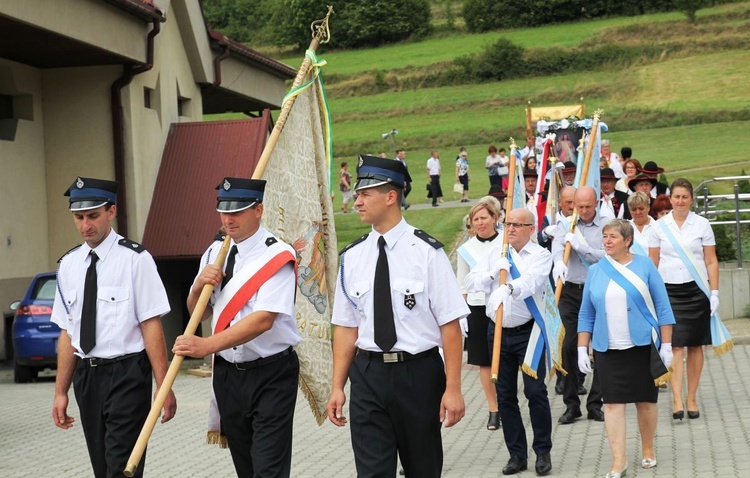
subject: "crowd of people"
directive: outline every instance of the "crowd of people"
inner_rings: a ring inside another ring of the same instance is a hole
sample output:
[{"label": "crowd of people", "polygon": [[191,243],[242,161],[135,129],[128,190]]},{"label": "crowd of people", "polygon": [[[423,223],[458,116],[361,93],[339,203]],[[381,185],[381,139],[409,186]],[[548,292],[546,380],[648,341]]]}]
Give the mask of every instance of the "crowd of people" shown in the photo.
[{"label": "crowd of people", "polygon": [[[691,212],[693,186],[685,179],[676,179],[668,190],[654,179],[662,170],[649,161],[627,181],[630,196],[618,195],[617,182],[628,177],[628,167],[602,169],[602,192],[565,183],[559,194],[560,211],[539,229],[533,140],[523,154],[526,204],[508,209],[507,156],[492,145],[486,162],[491,191],[471,207],[466,224],[471,238],[458,249],[456,274],[440,241],[407,223],[402,214],[412,180],[401,149],[394,159],[361,155],[354,180],[343,162],[339,188],[345,195],[344,212],[351,202],[371,231],[342,249],[332,309],[333,337],[332,390],[325,413],[335,426],[349,425],[357,477],[396,476],[399,459],[405,476],[440,477],[443,469],[442,428],[456,425],[466,414],[461,385],[462,352],[465,337],[469,364],[477,365],[488,408],[487,430],[501,430],[509,456],[503,475],[513,475],[529,468],[529,448],[517,391],[519,373],[528,403],[537,476],[553,472],[551,408],[545,379],[555,369],[564,372],[560,390],[566,409],[557,422],[568,426],[582,417],[579,374],[594,374],[585,404],[588,419],[604,423],[613,456],[609,478],[620,478],[627,472],[625,404],[636,403],[644,469],[658,466],[654,440],[657,418],[658,386],[671,378],[674,420],[700,418],[699,387],[705,345],[711,344],[719,298],[715,240],[708,221]],[[207,286],[214,287],[201,318],[212,319],[213,336],[178,336],[171,351],[181,357],[214,357],[210,423],[228,446],[238,476],[290,476],[292,427],[300,364],[294,348],[300,341],[295,318],[295,250],[262,226],[265,180],[226,177],[218,186],[216,209],[231,247],[225,264],[213,264],[223,242],[217,239],[207,247],[187,297],[188,311],[197,311]],[[61,258],[52,320],[61,328],[53,416],[56,426],[68,430],[75,420],[67,414],[69,387],[73,385],[95,477],[120,474],[147,415],[152,375],[160,388],[166,373],[166,346],[159,318],[170,309],[152,257],[143,247],[116,234],[109,223],[116,217],[117,182],[78,177],[66,193],[74,223],[85,241]],[[561,284],[559,312],[563,337],[561,354],[552,361],[550,326],[544,307],[553,282]],[[439,154],[433,152],[425,168],[434,207],[441,197]],[[467,157],[462,150],[456,160],[456,181],[468,189]],[[171,392],[164,403],[163,422],[176,415],[176,399]],[[670,205],[659,218],[650,216],[663,191]],[[567,161],[561,176],[575,176],[576,164]],[[499,366],[493,378],[492,356],[499,346]],[[687,396],[683,395],[683,372],[687,368]],[[344,413],[349,382],[348,418]]]}]

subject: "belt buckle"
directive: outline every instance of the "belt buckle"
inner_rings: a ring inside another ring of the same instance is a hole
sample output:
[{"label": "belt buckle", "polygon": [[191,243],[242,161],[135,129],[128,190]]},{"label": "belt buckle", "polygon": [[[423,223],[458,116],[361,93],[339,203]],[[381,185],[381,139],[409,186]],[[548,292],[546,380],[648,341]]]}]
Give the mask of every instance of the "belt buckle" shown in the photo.
[{"label": "belt buckle", "polygon": [[393,352],[389,353],[383,353],[383,362],[386,363],[395,363],[399,362],[399,353],[397,352]]},{"label": "belt buckle", "polygon": [[240,364],[235,362],[233,364],[238,371],[246,371],[247,369],[240,367]]},{"label": "belt buckle", "polygon": [[87,359],[90,368],[93,368],[98,366],[98,363],[96,363],[97,358],[87,358],[86,361]]}]

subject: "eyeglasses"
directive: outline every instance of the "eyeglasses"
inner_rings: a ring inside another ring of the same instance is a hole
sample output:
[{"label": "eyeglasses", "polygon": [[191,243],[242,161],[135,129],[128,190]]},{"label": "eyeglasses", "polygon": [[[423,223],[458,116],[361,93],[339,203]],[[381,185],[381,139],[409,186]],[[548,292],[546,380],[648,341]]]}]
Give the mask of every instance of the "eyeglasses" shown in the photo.
[{"label": "eyeglasses", "polygon": [[518,223],[510,222],[503,222],[503,225],[510,228],[510,227],[517,228],[524,227],[524,226],[528,227],[529,226],[533,226],[533,224]]}]

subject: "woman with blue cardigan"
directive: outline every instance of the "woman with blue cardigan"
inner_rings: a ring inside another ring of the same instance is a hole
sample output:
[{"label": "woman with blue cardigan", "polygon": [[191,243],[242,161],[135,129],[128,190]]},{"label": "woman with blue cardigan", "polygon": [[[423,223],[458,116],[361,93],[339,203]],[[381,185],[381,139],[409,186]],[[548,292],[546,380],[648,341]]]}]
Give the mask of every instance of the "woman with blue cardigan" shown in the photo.
[{"label": "woman with blue cardigan", "polygon": [[606,257],[590,267],[584,289],[578,327],[578,367],[585,373],[591,372],[588,348],[590,341],[593,348],[604,403],[605,427],[613,458],[613,465],[606,478],[620,478],[627,471],[625,404],[635,402],[642,441],[642,468],[656,467],[654,444],[657,418],[658,385],[667,381],[672,358],[671,346],[672,326],[675,322],[663,280],[650,258],[630,252],[634,234],[632,225],[626,220],[616,219],[604,226],[602,232]]}]

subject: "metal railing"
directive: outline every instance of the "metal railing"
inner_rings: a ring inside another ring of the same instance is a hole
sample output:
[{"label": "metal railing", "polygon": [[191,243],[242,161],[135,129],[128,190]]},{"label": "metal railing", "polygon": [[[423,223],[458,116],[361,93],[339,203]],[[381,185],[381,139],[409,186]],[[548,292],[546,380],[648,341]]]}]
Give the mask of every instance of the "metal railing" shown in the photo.
[{"label": "metal railing", "polygon": [[[694,204],[696,212],[702,215],[714,225],[735,225],[736,229],[737,245],[737,267],[741,269],[743,265],[741,226],[743,224],[750,224],[750,219],[742,219],[741,214],[746,213],[750,213],[750,208],[745,208],[741,207],[741,201],[750,202],[750,193],[739,193],[739,181],[750,181],[750,176],[730,176],[728,177],[719,177],[702,181],[694,190]],[[711,183],[733,181],[733,194],[708,194],[708,187]],[[719,209],[719,203],[733,199],[733,208],[729,209]],[[727,220],[715,220],[718,215],[734,213],[735,218],[733,221]],[[698,203],[702,199],[702,205]]]}]

